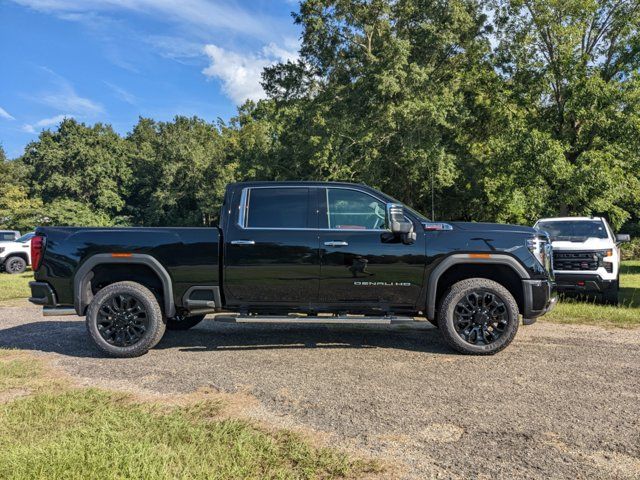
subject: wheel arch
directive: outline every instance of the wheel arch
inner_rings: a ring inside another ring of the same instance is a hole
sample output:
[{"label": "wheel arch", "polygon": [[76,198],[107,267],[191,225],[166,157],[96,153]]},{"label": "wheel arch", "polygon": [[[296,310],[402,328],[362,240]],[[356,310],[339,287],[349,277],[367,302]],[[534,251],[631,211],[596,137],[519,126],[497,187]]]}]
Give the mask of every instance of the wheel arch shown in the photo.
[{"label": "wheel arch", "polygon": [[171,317],[175,315],[175,304],[173,294],[173,288],[171,278],[168,272],[158,260],[152,256],[147,254],[132,254],[120,257],[109,254],[97,254],[88,258],[78,269],[74,277],[73,285],[74,291],[74,306],[77,314],[82,316],[91,300],[93,294],[91,290],[91,282],[94,276],[94,269],[99,266],[118,265],[135,265],[147,267],[156,276],[162,291],[162,300],[161,305],[166,316]]},{"label": "wheel arch", "polygon": [[17,251],[15,252],[11,252],[6,255],[5,259],[5,263],[12,257],[19,257],[23,259],[28,264],[26,265],[30,265],[30,261],[29,256],[26,252],[22,251]]},{"label": "wheel arch", "polygon": [[443,259],[433,270],[429,276],[427,284],[426,309],[427,318],[435,320],[437,305],[448,284],[463,279],[477,277],[490,279],[498,282],[510,291],[517,301],[520,311],[524,312],[527,293],[522,284],[522,280],[531,278],[528,272],[519,261],[509,255],[491,253],[484,257],[475,257],[470,254],[452,254]]}]

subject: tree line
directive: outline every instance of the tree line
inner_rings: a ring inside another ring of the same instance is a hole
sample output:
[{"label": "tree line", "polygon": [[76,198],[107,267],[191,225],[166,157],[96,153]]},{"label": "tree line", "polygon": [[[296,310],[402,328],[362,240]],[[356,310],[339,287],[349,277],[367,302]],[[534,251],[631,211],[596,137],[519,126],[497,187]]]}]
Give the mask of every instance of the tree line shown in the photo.
[{"label": "tree line", "polygon": [[229,121],[177,117],[167,123],[142,117],[128,135],[121,135],[105,124],[86,125],[69,118],[28,144],[20,158],[0,161],[0,227],[27,230],[36,225],[209,225],[216,221],[225,185],[231,181],[307,179],[363,182],[377,187],[429,216],[444,219],[509,222],[531,224],[539,217],[561,215],[605,215],[616,228],[636,229],[640,218],[640,1],[609,0],[305,0],[293,16],[302,31],[300,59],[267,67],[262,74],[266,100],[245,103]]}]

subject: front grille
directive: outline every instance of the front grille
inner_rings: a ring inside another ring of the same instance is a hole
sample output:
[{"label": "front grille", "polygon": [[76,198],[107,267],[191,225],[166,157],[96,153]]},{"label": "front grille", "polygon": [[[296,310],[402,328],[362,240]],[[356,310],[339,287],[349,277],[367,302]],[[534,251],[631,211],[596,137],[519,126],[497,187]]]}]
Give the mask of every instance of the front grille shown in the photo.
[{"label": "front grille", "polygon": [[582,271],[597,270],[600,264],[602,253],[597,251],[573,251],[569,252],[557,251],[553,251],[554,269],[560,271]]}]

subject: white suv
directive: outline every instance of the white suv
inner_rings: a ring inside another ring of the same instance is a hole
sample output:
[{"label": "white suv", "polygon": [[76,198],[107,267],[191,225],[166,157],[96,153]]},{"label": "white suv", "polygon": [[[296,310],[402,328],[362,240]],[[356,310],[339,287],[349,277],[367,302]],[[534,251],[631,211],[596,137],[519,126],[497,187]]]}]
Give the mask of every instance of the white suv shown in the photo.
[{"label": "white suv", "polygon": [[538,220],[534,227],[547,232],[551,238],[553,250],[553,269],[559,292],[570,292],[592,294],[599,294],[603,303],[618,304],[620,256],[619,243],[631,240],[629,235],[620,234],[616,236],[613,232],[606,219],[598,217],[557,217]]},{"label": "white suv", "polygon": [[24,272],[27,266],[31,264],[31,255],[30,250],[31,240],[36,234],[32,232],[26,234],[14,241],[0,241],[0,269],[10,274],[16,274]]}]

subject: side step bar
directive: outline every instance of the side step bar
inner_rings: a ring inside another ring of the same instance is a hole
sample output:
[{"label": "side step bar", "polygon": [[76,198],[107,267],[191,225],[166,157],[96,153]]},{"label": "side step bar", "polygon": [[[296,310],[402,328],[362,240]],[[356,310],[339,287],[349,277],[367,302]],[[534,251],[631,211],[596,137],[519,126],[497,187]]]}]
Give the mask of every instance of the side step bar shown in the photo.
[{"label": "side step bar", "polygon": [[215,316],[214,320],[218,322],[229,323],[247,323],[270,324],[335,324],[368,325],[384,325],[414,323],[422,323],[410,317],[398,317],[394,316],[374,317],[325,316],[261,316],[257,315],[253,316],[244,316],[220,315]]}]

